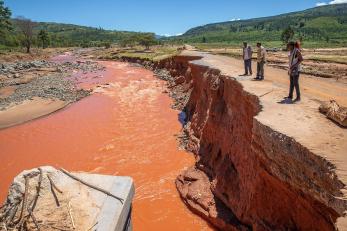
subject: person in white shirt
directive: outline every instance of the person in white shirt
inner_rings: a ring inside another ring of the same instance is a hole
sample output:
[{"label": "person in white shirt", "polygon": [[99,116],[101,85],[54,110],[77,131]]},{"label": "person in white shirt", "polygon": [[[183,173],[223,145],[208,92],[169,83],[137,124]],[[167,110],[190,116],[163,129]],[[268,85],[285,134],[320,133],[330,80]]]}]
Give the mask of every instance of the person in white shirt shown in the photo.
[{"label": "person in white shirt", "polygon": [[252,61],[252,56],[253,52],[251,46],[246,43],[248,42],[244,42],[243,45],[243,58],[244,62],[245,72],[243,75],[245,76],[249,74],[252,75],[252,64],[251,59]]},{"label": "person in white shirt", "polygon": [[289,67],[288,74],[290,77],[290,81],[289,94],[288,99],[292,100],[293,96],[294,89],[295,87],[296,94],[296,98],[293,102],[297,102],[301,100],[301,97],[299,85],[299,79],[301,68],[301,64],[303,60],[303,58],[301,52],[299,43],[291,42],[290,41],[287,45],[287,49],[289,50]]}]

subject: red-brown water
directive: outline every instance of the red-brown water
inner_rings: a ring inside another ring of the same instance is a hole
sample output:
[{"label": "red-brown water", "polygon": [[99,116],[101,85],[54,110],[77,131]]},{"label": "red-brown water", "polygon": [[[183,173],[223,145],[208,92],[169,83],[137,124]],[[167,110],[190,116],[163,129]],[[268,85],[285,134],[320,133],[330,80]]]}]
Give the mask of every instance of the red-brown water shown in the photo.
[{"label": "red-brown water", "polygon": [[102,87],[98,87],[92,95],[56,113],[40,119],[0,131],[0,158],[1,162],[0,193],[1,202],[5,199],[8,188],[14,176],[23,170],[43,165],[61,166],[72,171],[86,171],[96,173],[132,176],[135,182],[136,192],[133,204],[133,222],[135,230],[212,230],[207,224],[188,210],[180,199],[174,184],[174,180],[181,170],[194,164],[194,159],[192,155],[186,152],[178,150],[175,134],[179,133],[181,125],[178,121],[178,112],[170,108],[172,101],[167,95],[162,93],[165,83],[154,77],[152,72],[141,68],[133,67],[128,64],[115,62],[101,62],[106,68],[105,72],[85,75],[78,73],[73,77],[78,81],[81,87],[90,88],[108,83]]}]

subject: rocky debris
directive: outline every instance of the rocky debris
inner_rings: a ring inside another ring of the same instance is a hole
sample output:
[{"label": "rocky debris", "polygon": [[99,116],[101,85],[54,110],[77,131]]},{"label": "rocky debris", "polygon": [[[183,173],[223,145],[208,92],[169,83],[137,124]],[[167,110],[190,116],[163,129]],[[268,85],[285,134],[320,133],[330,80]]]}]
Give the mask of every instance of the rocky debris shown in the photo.
[{"label": "rocky debris", "polygon": [[11,104],[17,104],[25,100],[30,99],[37,97],[55,99],[59,99],[68,102],[74,102],[90,94],[90,92],[82,89],[77,89],[74,84],[70,79],[64,78],[59,74],[51,74],[53,75],[44,76],[33,80],[25,84],[18,85],[14,93],[5,98],[0,99],[0,110],[4,110]]},{"label": "rocky debris", "polygon": [[180,193],[181,197],[186,204],[193,210],[201,216],[210,221],[215,226],[220,230],[241,231],[247,231],[252,229],[250,228],[240,222],[230,209],[225,206],[212,192],[209,179],[207,175],[202,171],[196,168],[197,167],[192,167],[187,170],[176,178],[176,185],[177,189]]},{"label": "rocky debris", "polygon": [[182,76],[179,77],[175,79],[175,84],[177,85],[185,83],[185,78]]},{"label": "rocky debris", "polygon": [[0,74],[5,75],[9,75],[13,74],[14,75],[18,74],[19,71],[24,71],[35,68],[52,67],[56,65],[54,63],[43,60],[39,60],[37,61],[29,61],[31,62],[22,61],[11,63],[1,64],[0,67]]},{"label": "rocky debris", "polygon": [[[4,76],[8,78],[8,79],[19,78],[27,73],[44,71],[65,73],[73,71],[81,71],[84,73],[101,71],[106,68],[102,66],[96,62],[88,61],[82,61],[78,60],[75,62],[66,62],[60,63],[43,60],[38,60],[36,61],[20,61],[12,63],[5,63],[0,65],[0,76]],[[0,87],[6,84],[2,80],[0,83]],[[8,83],[8,85],[12,83]]]},{"label": "rocky debris", "polygon": [[14,93],[7,97],[0,99],[0,110],[3,110],[11,104],[17,104],[23,101],[37,97],[55,99],[59,99],[68,102],[74,102],[90,94],[90,91],[83,90],[76,87],[76,80],[68,77],[74,72],[95,73],[103,70],[106,68],[95,62],[78,60],[74,62],[66,62],[60,63],[41,60],[27,62],[21,61],[13,63],[5,63],[0,65],[0,78],[0,87],[16,86],[16,89]]},{"label": "rocky debris", "polygon": [[76,70],[81,71],[85,74],[90,72],[94,73],[100,71],[105,70],[105,67],[104,67],[100,65],[96,62],[88,61],[82,61],[78,60],[75,62],[65,62],[60,65],[57,66],[57,70],[60,72],[65,72],[73,70]]},{"label": "rocky debris", "polygon": [[187,103],[189,99],[190,93],[189,86],[185,86],[185,79],[182,75],[178,78],[172,76],[168,70],[164,69],[156,69],[155,71],[154,69],[155,76],[162,80],[167,81],[168,88],[170,89],[169,94],[170,97],[174,99],[174,104],[173,102],[172,108],[178,110],[184,110],[184,107]]},{"label": "rocky debris", "polygon": [[169,71],[168,71],[165,69],[158,69],[154,70],[154,72],[155,76],[162,80],[169,81],[174,81],[173,77],[170,75]]},{"label": "rocky debris", "polygon": [[345,107],[339,106],[337,102],[334,100],[329,101],[331,102],[325,102],[320,105],[319,110],[322,114],[324,114],[330,119],[334,121],[343,127],[347,127],[347,108]]}]

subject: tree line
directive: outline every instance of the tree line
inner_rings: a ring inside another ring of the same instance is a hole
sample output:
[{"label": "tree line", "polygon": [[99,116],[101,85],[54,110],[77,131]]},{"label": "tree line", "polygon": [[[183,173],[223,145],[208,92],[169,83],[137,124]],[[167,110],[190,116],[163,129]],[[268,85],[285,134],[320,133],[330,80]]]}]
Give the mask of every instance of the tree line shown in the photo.
[{"label": "tree line", "polygon": [[51,47],[74,47],[78,46],[83,47],[101,47],[110,48],[112,43],[120,44],[123,46],[129,46],[140,45],[146,47],[147,49],[151,46],[159,43],[153,33],[142,33],[119,31],[110,31],[99,28],[85,27],[67,24],[47,23],[38,23],[24,17],[11,18],[11,10],[4,5],[4,1],[0,0],[0,48],[8,48],[23,47],[30,53],[31,47],[35,46],[44,48]]}]

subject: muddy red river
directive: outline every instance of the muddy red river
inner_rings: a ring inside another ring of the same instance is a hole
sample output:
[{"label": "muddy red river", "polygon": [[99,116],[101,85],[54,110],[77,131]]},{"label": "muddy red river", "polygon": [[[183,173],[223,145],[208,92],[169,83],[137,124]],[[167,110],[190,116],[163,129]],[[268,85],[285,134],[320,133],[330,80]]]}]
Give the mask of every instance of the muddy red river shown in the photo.
[{"label": "muddy red river", "polygon": [[170,108],[172,102],[168,95],[162,93],[166,83],[155,78],[152,72],[147,70],[124,63],[114,62],[101,62],[107,68],[104,72],[93,74],[78,74],[74,76],[80,86],[87,88],[101,86],[96,88],[94,94],[58,112],[40,119],[0,131],[0,157],[1,161],[0,200],[4,200],[13,177],[23,170],[43,165],[50,165],[58,167],[63,167],[72,171],[84,171],[95,173],[132,176],[135,182],[136,193],[133,203],[133,222],[135,230],[211,230],[207,223],[189,211],[181,201],[175,187],[174,180],[181,170],[194,164],[194,155],[178,150],[177,141],[174,135],[179,133],[181,126],[178,120],[178,112]]}]

